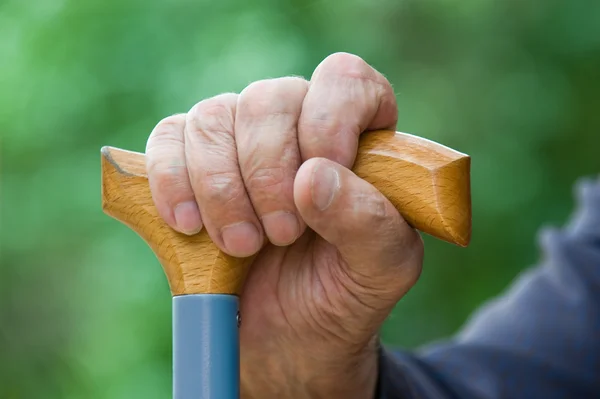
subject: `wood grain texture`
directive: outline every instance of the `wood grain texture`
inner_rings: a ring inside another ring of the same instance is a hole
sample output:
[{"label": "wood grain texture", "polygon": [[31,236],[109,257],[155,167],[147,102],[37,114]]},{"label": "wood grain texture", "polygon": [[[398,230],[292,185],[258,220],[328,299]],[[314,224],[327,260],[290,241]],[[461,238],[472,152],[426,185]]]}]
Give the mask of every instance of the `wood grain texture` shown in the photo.
[{"label": "wood grain texture", "polygon": [[470,157],[440,144],[409,134],[390,131],[378,131],[364,134],[360,143],[357,157],[353,169],[356,174],[373,185],[389,199],[411,225],[421,231],[441,239],[464,247],[470,243],[471,233]]},{"label": "wood grain texture", "polygon": [[[437,238],[462,246],[469,245],[471,230],[470,157],[440,144],[408,134],[391,131],[376,131],[362,135],[353,171],[359,176],[372,184],[388,198],[412,226]],[[102,205],[104,212],[128,226],[140,235],[152,249],[163,267],[173,295],[212,293],[239,294],[253,258],[234,258],[220,251],[212,242],[205,230],[191,237],[174,231],[160,217],[153,203],[145,169],[145,158],[144,154],[108,147],[102,147]]]}]

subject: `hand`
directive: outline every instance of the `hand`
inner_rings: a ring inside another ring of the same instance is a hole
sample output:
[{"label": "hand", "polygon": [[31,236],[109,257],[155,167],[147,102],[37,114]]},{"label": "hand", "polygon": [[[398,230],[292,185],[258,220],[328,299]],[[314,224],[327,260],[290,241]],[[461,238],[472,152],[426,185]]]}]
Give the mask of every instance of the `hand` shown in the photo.
[{"label": "hand", "polygon": [[169,117],[160,122],[150,135],[146,150],[149,181],[155,203],[160,214],[171,227],[186,234],[194,234],[205,228],[216,245],[231,255],[241,257],[259,253],[252,265],[241,298],[241,389],[243,398],[370,398],[374,395],[377,378],[378,330],[396,303],[417,281],[422,267],[423,245],[419,234],[407,224],[386,198],[373,187],[349,171],[356,155],[359,135],[367,130],[396,129],[397,105],[392,87],[384,77],[357,56],[339,53],[328,57],[315,69],[310,82],[294,76],[253,82],[239,94],[223,94],[197,103],[188,113]]}]

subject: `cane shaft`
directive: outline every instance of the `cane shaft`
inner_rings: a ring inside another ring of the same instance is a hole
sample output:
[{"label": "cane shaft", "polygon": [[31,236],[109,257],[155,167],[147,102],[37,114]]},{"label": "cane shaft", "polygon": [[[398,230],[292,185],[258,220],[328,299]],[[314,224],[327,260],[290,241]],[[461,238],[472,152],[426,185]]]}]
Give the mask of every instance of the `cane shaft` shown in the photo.
[{"label": "cane shaft", "polygon": [[173,399],[239,399],[239,346],[238,323],[238,297],[234,295],[210,294],[199,294],[195,295],[183,295],[173,297]]}]

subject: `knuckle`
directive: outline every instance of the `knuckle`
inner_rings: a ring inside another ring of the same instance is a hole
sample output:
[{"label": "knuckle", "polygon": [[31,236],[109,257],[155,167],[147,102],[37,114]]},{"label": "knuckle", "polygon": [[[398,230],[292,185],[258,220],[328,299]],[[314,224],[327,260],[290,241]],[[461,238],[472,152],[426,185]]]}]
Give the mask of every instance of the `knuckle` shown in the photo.
[{"label": "knuckle", "polygon": [[258,98],[264,97],[269,98],[284,96],[289,94],[290,90],[297,89],[301,89],[307,86],[308,82],[302,78],[298,77],[291,76],[279,78],[259,80],[251,83],[239,94],[244,97],[250,96]]},{"label": "knuckle", "polygon": [[208,99],[196,103],[188,112],[186,121],[192,129],[203,131],[206,130],[221,132],[233,130],[234,121],[235,103],[237,100],[237,95],[232,93],[227,93]]},{"label": "knuckle", "polygon": [[262,166],[255,168],[246,175],[246,184],[249,190],[259,190],[270,189],[278,191],[277,189],[281,187],[285,179],[285,172],[283,167],[279,166]]},{"label": "knuckle", "polygon": [[298,123],[298,130],[303,131],[312,132],[315,139],[317,139],[323,136],[335,136],[342,133],[345,127],[344,123],[336,118],[332,118],[328,112],[322,111],[324,112],[316,112],[308,117],[301,118],[301,119]]},{"label": "knuckle", "polygon": [[372,79],[374,70],[369,64],[360,57],[349,53],[339,52],[330,55],[324,59],[322,63],[318,66],[317,71],[321,73],[341,75],[347,78],[351,78],[363,80],[364,79]]},{"label": "knuckle", "polygon": [[[152,179],[152,187],[159,193],[168,197],[179,197],[183,195],[187,195],[190,190],[186,179],[187,173],[185,166],[180,164],[157,161],[148,163],[148,170],[149,178]],[[168,202],[173,202],[168,199],[167,199]]]},{"label": "knuckle", "polygon": [[168,141],[176,138],[180,136],[180,132],[184,129],[186,114],[175,114],[162,119],[153,129],[147,141],[146,149],[148,149],[158,142],[162,142],[164,140]]},{"label": "knuckle", "polygon": [[156,155],[148,157],[146,167],[149,176],[155,177],[159,176],[162,178],[166,178],[179,177],[185,175],[187,172],[185,161],[175,156],[171,156],[167,153],[155,154]]},{"label": "knuckle", "polygon": [[175,114],[164,118],[157,124],[157,128],[164,128],[168,130],[168,129],[173,128],[178,128],[182,126],[185,121],[185,114]]},{"label": "knuckle", "polygon": [[241,198],[245,195],[245,189],[243,184],[237,173],[228,171],[213,171],[211,172],[207,172],[203,178],[202,191],[202,195],[207,202],[214,203],[218,203],[222,205],[226,205]]},{"label": "knuckle", "polygon": [[178,192],[186,190],[186,185],[181,177],[179,170],[173,169],[169,169],[162,173],[157,176],[157,188],[163,192],[167,193],[172,192]]},{"label": "knuckle", "polygon": [[250,96],[257,97],[269,95],[274,92],[277,88],[278,84],[276,79],[266,79],[262,80],[254,81],[244,88],[240,94],[244,98]]},{"label": "knuckle", "polygon": [[193,118],[201,116],[203,117],[210,116],[219,116],[225,114],[230,114],[230,109],[231,103],[229,100],[229,96],[225,95],[218,96],[203,100],[197,103],[191,108],[189,112],[189,116]]},{"label": "knuckle", "polygon": [[[283,78],[259,80],[248,85],[240,94],[240,105],[244,107],[244,111],[251,116],[276,113],[290,113],[295,112],[297,107],[301,105],[301,101],[289,101],[290,98],[303,98],[308,88],[308,82],[302,78],[296,77],[283,77]],[[294,110],[287,110],[291,105]]]}]

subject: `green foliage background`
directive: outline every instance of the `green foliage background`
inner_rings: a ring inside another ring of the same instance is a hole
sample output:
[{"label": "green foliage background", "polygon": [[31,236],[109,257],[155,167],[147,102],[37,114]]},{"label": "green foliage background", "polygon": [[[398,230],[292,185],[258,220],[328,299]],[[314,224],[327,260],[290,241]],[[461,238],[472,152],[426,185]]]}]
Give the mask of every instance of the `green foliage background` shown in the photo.
[{"label": "green foliage background", "polygon": [[479,304],[501,292],[520,271],[538,260],[535,232],[543,224],[562,224],[573,207],[571,186],[577,177],[599,172],[600,83],[600,3],[592,1],[529,0],[168,0],[0,0],[0,131],[1,137],[0,398],[168,398],[171,391],[171,300],[165,278],[151,251],[133,232],[100,212],[99,148],[106,144],[143,152],[148,133],[163,116],[188,110],[198,100],[227,91],[239,91],[253,80],[292,74],[309,77],[315,66],[330,53],[342,50],[360,55],[390,78],[398,95],[400,118],[398,129],[433,139],[472,155],[474,222],[472,246],[465,250],[427,238],[425,271],[418,286],[401,302],[381,333],[388,343],[410,348],[453,334]]}]

